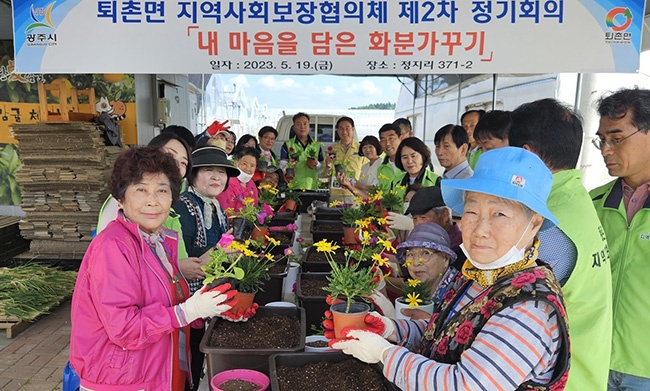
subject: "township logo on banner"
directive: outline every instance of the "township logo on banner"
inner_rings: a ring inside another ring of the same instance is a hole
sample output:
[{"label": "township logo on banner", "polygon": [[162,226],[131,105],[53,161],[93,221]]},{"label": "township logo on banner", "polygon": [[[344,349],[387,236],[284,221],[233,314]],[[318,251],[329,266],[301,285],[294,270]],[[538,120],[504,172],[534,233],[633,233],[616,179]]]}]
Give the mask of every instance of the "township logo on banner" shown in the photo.
[{"label": "township logo on banner", "polygon": [[213,73],[364,74],[468,73],[637,72],[639,63],[645,0],[471,0],[404,1],[396,0],[333,1],[280,0],[276,1],[154,0],[59,0],[55,1],[13,0],[16,70],[21,73]]}]

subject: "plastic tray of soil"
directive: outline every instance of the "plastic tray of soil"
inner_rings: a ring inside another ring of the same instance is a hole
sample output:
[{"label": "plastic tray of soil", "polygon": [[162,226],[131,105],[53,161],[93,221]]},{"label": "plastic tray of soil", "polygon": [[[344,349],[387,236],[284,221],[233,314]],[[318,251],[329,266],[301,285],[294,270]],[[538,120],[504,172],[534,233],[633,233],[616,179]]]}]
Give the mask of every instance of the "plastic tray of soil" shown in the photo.
[{"label": "plastic tray of soil", "polygon": [[227,370],[240,368],[256,370],[268,374],[269,370],[269,356],[276,353],[294,353],[304,351],[306,332],[305,314],[303,308],[269,307],[260,306],[257,310],[257,314],[246,322],[231,322],[218,318],[212,318],[205,334],[200,343],[200,349],[206,356],[209,380],[217,373]]},{"label": "plastic tray of soil", "polygon": [[269,230],[268,236],[280,241],[280,244],[272,248],[269,252],[273,255],[283,254],[286,249],[292,246],[295,238],[295,231],[283,230],[273,231],[275,230]]},{"label": "plastic tray of soil", "polygon": [[[325,253],[316,251],[316,248],[312,246],[308,248],[306,252],[303,260],[302,267],[303,272],[330,272],[331,268],[328,262],[327,257]],[[344,248],[338,248],[333,255],[334,260],[338,263],[344,263],[345,259]]]},{"label": "plastic tray of soil", "polygon": [[341,245],[343,244],[343,226],[340,220],[339,221],[333,220],[312,220],[310,227],[310,231],[312,234],[314,244],[315,243],[324,239],[328,241],[331,241]]},{"label": "plastic tray of soil", "polygon": [[282,299],[282,290],[284,278],[287,276],[288,268],[286,258],[269,269],[270,280],[265,281],[262,287],[263,290],[258,291],[254,300],[259,306],[265,305],[270,302],[279,301]]},{"label": "plastic tray of soil", "polygon": [[342,217],[342,208],[318,207],[314,213],[314,220],[318,220],[341,221]]},{"label": "plastic tray of soil", "polygon": [[339,351],[335,352],[302,353],[292,354],[275,354],[270,357],[269,362],[271,385],[271,391],[342,391],[395,391],[400,390],[384,377],[378,364],[367,364],[360,361]]},{"label": "plastic tray of soil", "polygon": [[321,329],[322,320],[324,313],[330,307],[326,302],[327,291],[320,289],[328,284],[327,277],[331,273],[299,273],[297,282],[296,295],[298,298],[300,307],[304,308],[306,320],[307,335],[313,335],[312,325],[317,329]]},{"label": "plastic tray of soil", "polygon": [[307,191],[303,192],[297,192],[301,202],[300,209],[300,213],[306,213],[308,209],[312,202],[318,200],[327,203],[329,199],[329,191]]}]

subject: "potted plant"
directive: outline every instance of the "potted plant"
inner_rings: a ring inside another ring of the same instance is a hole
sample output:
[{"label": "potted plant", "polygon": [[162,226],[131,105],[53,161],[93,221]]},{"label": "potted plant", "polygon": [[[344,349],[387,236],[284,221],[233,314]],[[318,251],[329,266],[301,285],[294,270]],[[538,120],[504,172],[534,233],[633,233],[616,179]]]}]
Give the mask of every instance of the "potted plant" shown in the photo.
[{"label": "potted plant", "polygon": [[[220,285],[228,280],[241,280],[244,276],[244,270],[238,266],[239,258],[237,258],[233,261],[225,249],[230,247],[233,240],[233,236],[229,234],[224,234],[215,248],[210,253],[209,261],[201,267],[205,274],[204,285],[208,285],[210,289]],[[231,285],[235,286],[235,281]]]},{"label": "potted plant", "polygon": [[336,154],[333,150],[333,146],[328,146],[327,151],[328,151],[328,155],[332,164],[334,168],[334,173],[338,174],[341,173],[345,174],[346,172],[346,165],[344,161],[338,158]]},{"label": "potted plant", "polygon": [[296,151],[293,147],[289,147],[287,165],[285,169],[285,178],[290,182],[295,176],[295,167],[297,166],[300,156],[300,152]]},{"label": "potted plant", "polygon": [[267,150],[261,150],[260,153],[260,157],[258,160],[257,167],[260,172],[268,172],[272,166],[272,159],[271,152]]},{"label": "potted plant", "polygon": [[263,204],[267,204],[275,208],[278,201],[279,190],[271,185],[269,184],[265,184],[258,187],[258,202]]},{"label": "potted plant", "polygon": [[353,206],[342,210],[342,216],[341,221],[343,225],[344,242],[347,244],[352,244],[357,242],[357,235],[355,234],[355,230],[357,227],[357,222],[362,220],[367,217],[367,209],[357,206]]},{"label": "potted plant", "polygon": [[432,293],[428,285],[417,279],[407,279],[401,289],[403,295],[395,300],[395,319],[408,319],[409,317],[401,313],[401,309],[407,308],[420,309],[432,315],[434,304],[431,298]]},{"label": "potted plant", "polygon": [[253,199],[249,197],[243,198],[244,206],[237,211],[231,208],[226,209],[226,214],[232,218],[233,237],[239,241],[244,241],[250,238],[256,227],[260,232],[257,237],[263,237],[268,231],[264,232],[260,227],[264,226],[274,215],[274,211],[272,207],[265,203],[260,205],[256,205]]},{"label": "potted plant", "polygon": [[284,200],[283,209],[292,212],[296,212],[298,207],[301,203],[301,201],[298,192],[295,191],[290,182],[287,188],[284,193]]},{"label": "potted plant", "polygon": [[320,146],[317,142],[313,141],[305,148],[305,153],[307,157],[308,160],[317,161],[320,150]]},{"label": "potted plant", "polygon": [[390,190],[389,192],[382,194],[381,201],[381,205],[385,212],[402,212],[403,206],[403,198],[394,190]]},{"label": "potted plant", "polygon": [[391,242],[384,238],[384,234],[379,231],[362,231],[364,237],[358,250],[346,249],[346,262],[342,264],[337,263],[331,255],[340,247],[324,240],[314,244],[318,252],[326,253],[331,269],[331,274],[327,277],[328,283],[324,289],[329,292],[332,298],[342,299],[342,302],[332,302],[331,311],[333,315],[334,329],[336,338],[341,338],[341,330],[346,327],[361,328],[365,327],[364,319],[370,308],[365,302],[356,302],[355,298],[371,295],[383,277],[379,267],[387,265],[388,261],[380,252],[373,253],[370,258],[372,262],[368,267],[363,267],[361,262],[356,261],[355,252],[363,252],[365,248],[373,248],[377,251],[395,252]]}]

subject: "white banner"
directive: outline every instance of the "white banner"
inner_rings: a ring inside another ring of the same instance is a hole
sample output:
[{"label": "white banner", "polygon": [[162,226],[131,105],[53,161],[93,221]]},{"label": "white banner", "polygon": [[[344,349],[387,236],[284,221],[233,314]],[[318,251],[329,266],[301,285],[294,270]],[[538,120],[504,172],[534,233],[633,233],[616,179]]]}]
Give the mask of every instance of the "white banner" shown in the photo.
[{"label": "white banner", "polygon": [[317,1],[282,0],[278,1],[251,1],[77,0],[35,1],[13,0],[16,72],[23,73],[223,73],[350,74],[485,73],[624,72],[638,71],[644,10],[644,0],[559,0]]}]

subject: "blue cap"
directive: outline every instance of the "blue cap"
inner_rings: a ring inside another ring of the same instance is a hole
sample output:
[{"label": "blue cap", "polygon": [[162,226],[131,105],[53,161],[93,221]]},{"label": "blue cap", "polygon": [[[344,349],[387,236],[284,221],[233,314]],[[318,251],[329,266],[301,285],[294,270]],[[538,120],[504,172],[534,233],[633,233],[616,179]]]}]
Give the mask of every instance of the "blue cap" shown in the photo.
[{"label": "blue cap", "polygon": [[472,178],[441,180],[441,187],[443,198],[447,206],[456,212],[462,214],[464,207],[464,200],[463,196],[465,191],[472,191],[491,195],[521,203],[546,218],[540,230],[551,228],[559,223],[546,206],[553,182],[553,177],[550,171],[538,156],[522,148],[514,147],[505,147],[488,151],[480,155],[473,174]]}]

